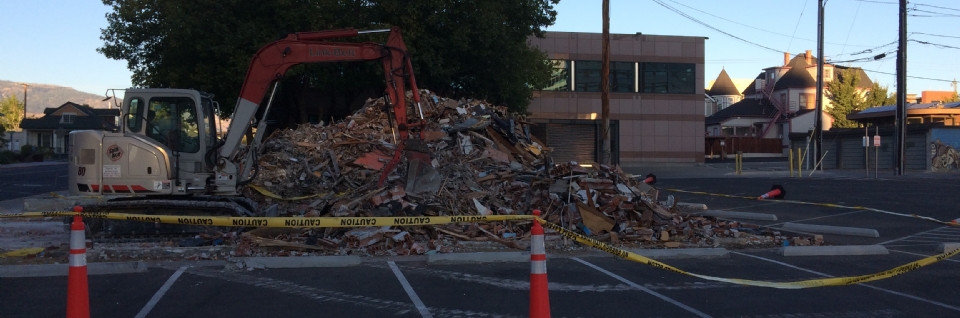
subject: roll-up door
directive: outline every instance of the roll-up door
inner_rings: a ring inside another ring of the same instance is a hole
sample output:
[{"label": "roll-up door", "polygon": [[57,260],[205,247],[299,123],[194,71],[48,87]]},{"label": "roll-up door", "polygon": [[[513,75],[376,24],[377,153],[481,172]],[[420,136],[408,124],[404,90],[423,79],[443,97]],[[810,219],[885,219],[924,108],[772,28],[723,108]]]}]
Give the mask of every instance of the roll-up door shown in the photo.
[{"label": "roll-up door", "polygon": [[592,164],[596,163],[595,155],[597,152],[597,127],[593,124],[546,124],[546,139],[544,142],[553,149],[551,155],[555,163],[574,161],[582,164],[587,163]]}]

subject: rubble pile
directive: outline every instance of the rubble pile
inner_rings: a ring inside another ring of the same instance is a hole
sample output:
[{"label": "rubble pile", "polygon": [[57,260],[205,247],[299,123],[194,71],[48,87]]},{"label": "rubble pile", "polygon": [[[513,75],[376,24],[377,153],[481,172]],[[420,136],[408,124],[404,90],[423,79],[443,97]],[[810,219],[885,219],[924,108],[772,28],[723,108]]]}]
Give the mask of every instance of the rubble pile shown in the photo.
[{"label": "rubble pile", "polygon": [[[302,125],[295,129],[276,132],[266,140],[259,158],[259,172],[251,184],[287,199],[279,199],[248,189],[247,196],[257,201],[272,216],[428,216],[528,214],[535,209],[543,211],[543,218],[584,234],[615,243],[653,244],[668,247],[714,245],[718,236],[768,243],[780,240],[779,234],[734,222],[722,222],[713,217],[683,215],[675,204],[658,203],[658,190],[637,180],[616,166],[583,167],[574,162],[553,164],[549,156],[550,149],[530,134],[530,124],[523,117],[507,114],[506,108],[478,100],[444,98],[422,89],[419,110],[408,91],[408,118],[424,118],[419,140],[406,143],[407,153],[388,176],[384,187],[377,186],[382,170],[393,158],[398,138],[383,98],[369,100],[361,110],[339,122],[315,125]],[[281,234],[245,233],[243,244],[302,251],[319,250],[341,253],[346,250],[377,254],[419,254],[451,251],[451,247],[462,241],[493,241],[512,248],[521,248],[520,242],[529,237],[530,221],[467,223],[394,228],[381,227],[286,231]]]}]

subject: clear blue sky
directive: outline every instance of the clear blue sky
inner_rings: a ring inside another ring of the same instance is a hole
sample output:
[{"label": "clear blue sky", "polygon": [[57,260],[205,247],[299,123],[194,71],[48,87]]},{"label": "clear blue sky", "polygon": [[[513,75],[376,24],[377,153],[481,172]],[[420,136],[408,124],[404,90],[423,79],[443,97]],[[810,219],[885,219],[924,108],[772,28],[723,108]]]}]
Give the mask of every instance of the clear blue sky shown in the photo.
[{"label": "clear blue sky", "polygon": [[[709,37],[706,43],[706,82],[714,79],[723,67],[735,79],[753,79],[763,68],[782,64],[782,52],[800,53],[808,49],[816,52],[817,0],[658,0],[708,25],[746,40],[773,49],[769,50],[736,39],[683,17],[652,0],[611,0],[611,33],[702,36]],[[100,30],[106,26],[107,7],[97,0],[0,0],[0,11],[5,15],[0,21],[0,33],[3,45],[0,49],[0,79],[19,82],[53,84],[101,95],[109,88],[131,87],[130,74],[125,61],[109,60],[94,50],[102,45]],[[896,50],[895,44],[872,50],[872,54],[849,55],[896,41],[898,8],[895,0],[827,0],[825,54],[829,60],[850,60]],[[916,0],[910,4],[920,10],[911,14],[940,17],[909,17],[908,32],[927,33],[910,35],[912,39],[960,48],[960,0]],[[960,75],[960,59],[955,58],[960,50],[910,42],[908,46],[908,72],[910,76],[952,80]],[[601,0],[563,0],[558,6],[558,21],[548,31],[601,32]],[[866,69],[871,78],[895,91],[895,77],[869,71],[895,72],[895,52],[883,60],[848,64]],[[922,90],[953,90],[949,82],[910,78],[907,92],[918,93]]]}]

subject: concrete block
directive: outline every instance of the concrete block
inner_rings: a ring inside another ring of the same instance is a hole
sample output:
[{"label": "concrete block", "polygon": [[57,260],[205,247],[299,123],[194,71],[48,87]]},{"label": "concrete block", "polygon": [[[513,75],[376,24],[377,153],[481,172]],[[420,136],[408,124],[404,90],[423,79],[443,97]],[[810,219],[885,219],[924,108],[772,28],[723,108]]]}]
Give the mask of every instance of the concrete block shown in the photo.
[{"label": "concrete block", "polygon": [[950,252],[959,248],[960,248],[960,242],[956,243],[942,243],[938,246],[937,253],[945,253]]},{"label": "concrete block", "polygon": [[451,264],[474,263],[507,262],[530,262],[530,252],[477,252],[475,253],[447,253],[427,254],[427,264]]},{"label": "concrete block", "polygon": [[357,266],[361,264],[361,260],[359,256],[305,256],[303,257],[246,257],[230,259],[233,261],[242,262],[248,267],[256,269],[275,268],[307,268],[330,267],[340,267]]},{"label": "concrete block", "polygon": [[782,230],[808,232],[812,233],[829,234],[870,237],[879,237],[878,231],[874,229],[860,228],[846,227],[822,225],[795,223],[785,223],[782,228]]},{"label": "concrete block", "polygon": [[778,219],[776,215],[772,214],[760,213],[742,212],[726,211],[712,210],[708,210],[703,212],[699,212],[696,214],[718,217],[722,218],[739,219],[760,220],[769,221],[777,221]]},{"label": "concrete block", "polygon": [[785,256],[839,256],[862,255],[886,255],[890,253],[883,245],[849,245],[847,246],[790,246],[782,247],[776,252],[780,255]]},{"label": "concrete block", "polygon": [[724,248],[689,248],[685,249],[630,249],[628,251],[653,259],[671,259],[694,258],[725,258],[729,257],[729,251]]},{"label": "concrete block", "polygon": [[[69,271],[69,264],[43,264],[41,265],[8,265],[0,266],[0,277],[40,277],[67,276]],[[95,263],[88,263],[87,267],[88,275],[121,274],[143,272],[147,270],[146,264],[140,260],[136,262],[117,262]]]}]

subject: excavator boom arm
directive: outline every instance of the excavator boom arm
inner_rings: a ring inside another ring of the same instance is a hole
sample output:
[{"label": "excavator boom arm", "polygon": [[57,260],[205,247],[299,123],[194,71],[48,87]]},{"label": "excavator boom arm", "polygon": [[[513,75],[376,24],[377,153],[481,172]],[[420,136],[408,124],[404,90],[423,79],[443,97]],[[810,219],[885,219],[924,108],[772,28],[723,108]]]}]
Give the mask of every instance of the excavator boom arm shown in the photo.
[{"label": "excavator boom arm", "polygon": [[393,104],[393,111],[401,139],[408,139],[408,128],[406,115],[405,80],[410,84],[415,102],[419,103],[419,98],[410,60],[406,54],[407,50],[398,28],[392,27],[386,44],[366,42],[360,43],[343,43],[322,41],[327,39],[357,36],[359,32],[354,29],[347,29],[289,34],[286,38],[269,44],[260,49],[253,58],[248,69],[223,145],[220,149],[220,156],[232,160],[240,145],[243,136],[249,128],[259,106],[271,84],[280,78],[292,66],[305,63],[381,60],[384,68],[387,95]]}]

